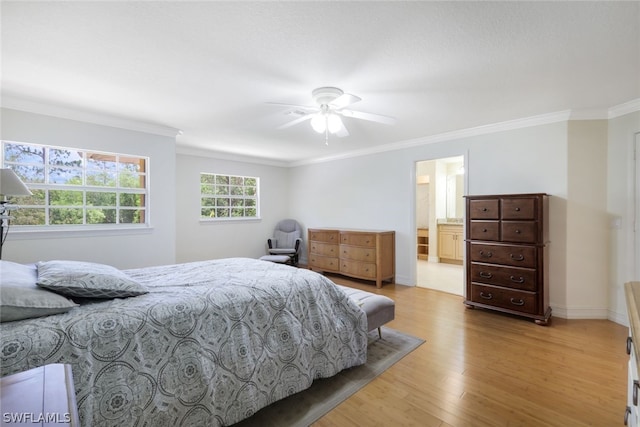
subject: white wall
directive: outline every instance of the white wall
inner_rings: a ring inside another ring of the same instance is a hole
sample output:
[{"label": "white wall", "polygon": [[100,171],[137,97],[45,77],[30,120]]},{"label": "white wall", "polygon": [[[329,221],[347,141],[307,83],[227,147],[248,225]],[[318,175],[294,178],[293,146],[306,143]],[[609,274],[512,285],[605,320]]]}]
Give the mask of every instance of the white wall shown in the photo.
[{"label": "white wall", "polygon": [[[634,278],[634,266],[640,263],[640,253],[634,253],[633,236],[634,208],[633,204],[634,196],[634,142],[635,134],[640,133],[640,112],[636,112],[608,120],[608,147],[606,160],[607,204],[607,211],[609,226],[609,236],[608,245],[602,256],[607,257],[610,267],[608,276],[609,304],[609,318],[628,325],[624,292],[624,283],[633,280],[640,280],[640,276]],[[616,220],[620,222],[620,228],[615,228]]]},{"label": "white wall", "polygon": [[175,166],[175,138],[99,125],[3,108],[0,112],[2,121],[1,138],[21,142],[116,152],[150,157],[150,201],[151,227],[142,231],[48,233],[44,232],[32,233],[11,229],[3,250],[3,259],[23,263],[52,259],[71,259],[105,263],[121,268],[129,268],[175,263],[175,187],[176,183]]},{"label": "white wall", "polygon": [[[258,258],[266,253],[266,240],[272,236],[274,227],[279,220],[290,216],[288,168],[198,156],[179,154],[177,158],[177,190],[176,199],[178,208],[177,237],[176,242],[177,262],[182,262],[229,257],[245,257]],[[200,210],[200,172],[217,173],[260,177],[260,200],[261,220],[224,221],[216,222],[199,220]]]},{"label": "white wall", "polygon": [[550,304],[567,311],[566,250],[567,150],[567,122],[556,123],[430,144],[394,151],[295,167],[291,171],[291,203],[292,215],[302,220],[307,227],[343,227],[396,230],[396,282],[415,286],[415,162],[419,161],[467,154],[468,194],[530,193],[545,192],[551,194],[550,211],[550,230],[553,240],[550,250],[552,262],[550,266]]}]

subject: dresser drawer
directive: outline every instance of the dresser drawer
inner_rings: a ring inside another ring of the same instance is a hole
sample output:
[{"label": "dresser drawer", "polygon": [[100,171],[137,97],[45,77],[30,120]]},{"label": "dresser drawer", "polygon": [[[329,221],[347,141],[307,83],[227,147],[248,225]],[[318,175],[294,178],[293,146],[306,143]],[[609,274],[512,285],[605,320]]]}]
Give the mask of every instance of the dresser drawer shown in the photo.
[{"label": "dresser drawer", "polygon": [[520,219],[525,220],[531,220],[536,219],[536,198],[506,198],[501,200],[501,218],[504,220],[516,220]]},{"label": "dresser drawer", "polygon": [[467,254],[470,261],[475,262],[488,263],[530,268],[536,268],[537,264],[536,247],[530,246],[504,245],[484,244],[471,242],[469,245],[469,253]]},{"label": "dresser drawer", "polygon": [[377,274],[376,263],[361,262],[343,259],[340,262],[340,272],[345,274],[357,276],[363,278],[375,279]]},{"label": "dresser drawer", "polygon": [[532,291],[536,291],[537,285],[537,275],[535,269],[497,266],[498,265],[478,263],[473,262],[470,267],[471,281],[487,284],[509,287],[509,288]]},{"label": "dresser drawer", "polygon": [[338,257],[329,257],[312,254],[310,254],[308,262],[310,268],[316,268],[321,270],[326,269],[324,270],[339,271],[340,269],[340,265]]},{"label": "dresser drawer", "polygon": [[537,310],[537,294],[529,292],[521,291],[505,288],[472,283],[471,288],[471,300],[475,302],[479,303],[530,314],[535,314]]},{"label": "dresser drawer", "polygon": [[321,242],[311,241],[309,244],[309,249],[312,254],[314,254],[334,257],[338,257],[338,250],[339,246],[337,244],[325,243]]},{"label": "dresser drawer", "polygon": [[339,232],[336,230],[309,230],[309,241],[315,241],[332,243],[339,244]]},{"label": "dresser drawer", "polygon": [[340,245],[340,258],[353,260],[358,261],[366,261],[374,263],[376,262],[376,252],[375,248],[361,247],[346,245]]},{"label": "dresser drawer", "polygon": [[376,238],[375,234],[359,233],[344,232],[340,234],[340,243],[349,245],[371,247],[376,247]]},{"label": "dresser drawer", "polygon": [[538,241],[537,236],[537,223],[533,221],[501,221],[501,240],[507,242],[534,243]]},{"label": "dresser drawer", "polygon": [[499,241],[500,239],[499,231],[500,227],[500,222],[496,221],[470,221],[470,234],[467,238],[474,240],[484,240]]},{"label": "dresser drawer", "polygon": [[488,199],[484,200],[469,200],[469,215],[470,219],[496,219],[496,220],[500,218],[499,205],[499,199]]}]

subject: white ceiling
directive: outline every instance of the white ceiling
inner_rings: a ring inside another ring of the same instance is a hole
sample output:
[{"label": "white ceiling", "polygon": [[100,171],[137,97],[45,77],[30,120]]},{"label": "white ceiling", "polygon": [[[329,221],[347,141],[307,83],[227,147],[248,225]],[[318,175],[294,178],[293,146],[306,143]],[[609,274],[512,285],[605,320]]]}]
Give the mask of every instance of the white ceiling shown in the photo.
[{"label": "white ceiling", "polygon": [[[401,143],[453,131],[561,111],[601,111],[640,98],[640,2],[347,2],[343,1],[293,2],[144,1],[140,2],[1,2],[2,94],[5,99],[18,98],[182,130],[176,141],[182,149],[202,149],[260,157],[287,164]],[[328,147],[323,136],[312,131],[308,122],[283,130],[275,129],[296,116],[287,115],[287,109],[266,104],[272,102],[312,105],[311,91],[318,86],[337,86],[362,98],[352,109],[397,117],[398,124],[391,126],[345,118],[350,137],[330,139]]]}]

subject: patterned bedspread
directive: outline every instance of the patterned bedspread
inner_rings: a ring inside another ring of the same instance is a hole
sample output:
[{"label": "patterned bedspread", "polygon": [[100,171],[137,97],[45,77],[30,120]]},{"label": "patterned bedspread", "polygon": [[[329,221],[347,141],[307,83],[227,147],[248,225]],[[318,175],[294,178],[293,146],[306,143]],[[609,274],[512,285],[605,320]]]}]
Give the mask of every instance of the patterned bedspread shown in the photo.
[{"label": "patterned bedspread", "polygon": [[81,423],[86,426],[220,426],[232,424],[250,416],[262,407],[309,387],[315,378],[329,377],[346,368],[366,362],[367,330],[365,313],[328,279],[311,271],[253,259],[233,258],[228,259],[128,270],[124,271],[149,289],[148,295],[83,304],[67,313],[41,318],[1,323],[1,376],[52,363],[72,364]]}]

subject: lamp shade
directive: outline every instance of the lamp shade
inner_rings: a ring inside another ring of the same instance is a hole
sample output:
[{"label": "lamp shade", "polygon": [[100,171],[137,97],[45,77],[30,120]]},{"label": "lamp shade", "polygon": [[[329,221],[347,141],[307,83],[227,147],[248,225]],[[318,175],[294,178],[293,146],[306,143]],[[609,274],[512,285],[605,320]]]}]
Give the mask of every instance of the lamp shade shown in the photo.
[{"label": "lamp shade", "polygon": [[32,195],[31,191],[27,187],[20,179],[14,171],[8,168],[2,168],[0,171],[0,195],[5,196],[21,196]]}]

